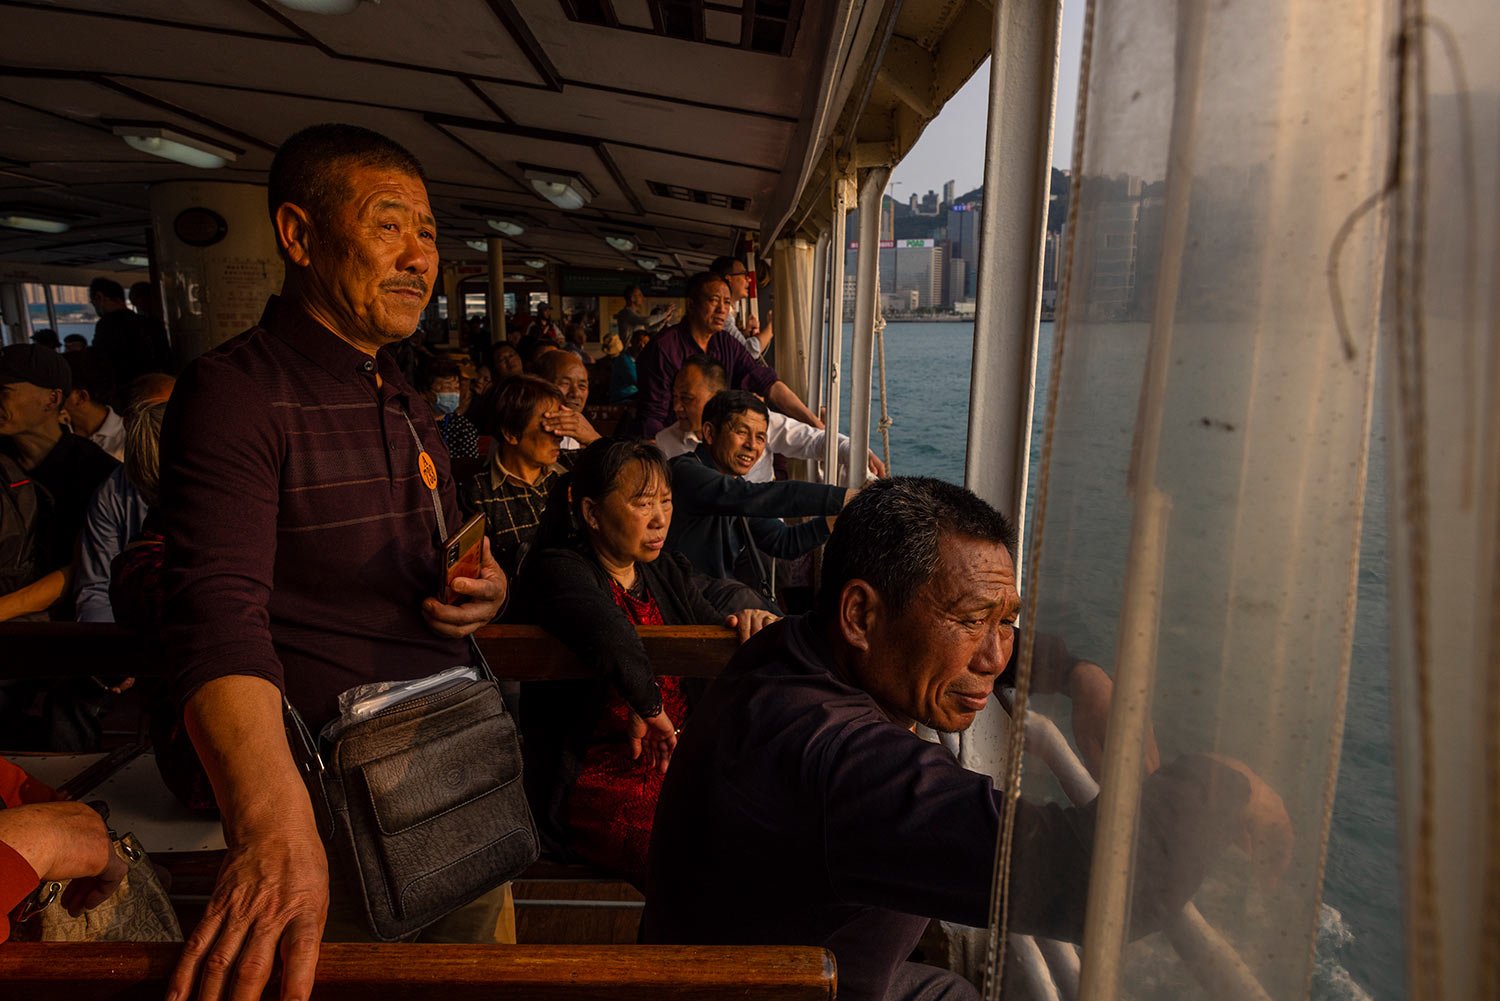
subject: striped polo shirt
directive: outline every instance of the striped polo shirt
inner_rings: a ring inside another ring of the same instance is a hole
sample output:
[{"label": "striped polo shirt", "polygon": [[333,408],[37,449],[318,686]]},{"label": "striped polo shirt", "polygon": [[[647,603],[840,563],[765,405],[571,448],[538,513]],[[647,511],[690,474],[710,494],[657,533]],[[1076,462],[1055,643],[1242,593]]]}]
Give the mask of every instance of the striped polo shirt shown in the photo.
[{"label": "striped polo shirt", "polygon": [[433,498],[420,473],[417,437],[435,462],[448,532],[461,524],[447,455],[428,405],[409,385],[386,350],[372,360],[287,301],[272,297],[259,325],[194,360],[176,384],[163,427],[161,491],[166,537],[164,638],[182,698],[210,679],[233,674],[262,677],[280,686],[314,729],[337,714],[337,694],[360,684],[421,677],[467,661],[465,643],[432,634],[421,614],[420,603],[440,590],[438,527]]}]

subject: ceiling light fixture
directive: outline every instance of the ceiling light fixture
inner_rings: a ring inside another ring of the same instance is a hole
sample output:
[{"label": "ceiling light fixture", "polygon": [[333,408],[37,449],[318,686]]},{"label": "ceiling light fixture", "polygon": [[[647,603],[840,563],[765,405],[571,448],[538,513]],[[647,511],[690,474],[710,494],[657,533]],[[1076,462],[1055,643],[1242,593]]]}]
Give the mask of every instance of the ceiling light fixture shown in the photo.
[{"label": "ceiling light fixture", "polygon": [[654,276],[657,279],[662,282],[670,282],[673,277],[670,273],[662,271],[657,271]]},{"label": "ceiling light fixture", "polygon": [[636,264],[644,271],[651,272],[656,270],[660,262],[658,258],[652,257],[637,257]]},{"label": "ceiling light fixture", "polygon": [[28,213],[0,209],[0,227],[40,233],[55,234],[66,232],[70,227],[69,223],[61,220],[43,217]]},{"label": "ceiling light fixture", "polygon": [[612,248],[623,253],[627,253],[636,250],[636,245],[635,240],[628,236],[617,234],[607,234],[604,238],[606,243]]},{"label": "ceiling light fixture", "polygon": [[525,167],[524,175],[537,193],[558,208],[569,211],[580,209],[590,201],[596,193],[581,176],[570,172],[545,168]]},{"label": "ceiling light fixture", "polygon": [[113,126],[113,132],[138,151],[201,169],[217,169],[236,159],[242,151],[165,126],[147,123],[118,123]]},{"label": "ceiling light fixture", "polygon": [[139,268],[144,268],[149,267],[150,261],[148,257],[144,255],[126,255],[118,258],[119,263],[132,267]]},{"label": "ceiling light fixture", "polygon": [[472,249],[477,251],[484,252],[488,250],[488,240],[480,239],[465,240],[466,245]]},{"label": "ceiling light fixture", "polygon": [[529,276],[523,273],[510,273],[505,275],[505,279],[508,281],[519,282],[524,282],[532,280],[532,276]]},{"label": "ceiling light fixture", "polygon": [[[288,9],[306,13],[336,15],[342,15],[352,13],[358,7],[361,0],[273,0],[278,5]],[[369,2],[378,4],[381,0],[369,0]]]},{"label": "ceiling light fixture", "polygon": [[510,237],[518,236],[525,231],[524,227],[507,219],[502,219],[492,218],[487,220],[490,227],[505,236]]},{"label": "ceiling light fixture", "polygon": [[539,270],[545,268],[547,263],[544,259],[538,258],[529,258],[524,260],[524,263],[529,267]]}]

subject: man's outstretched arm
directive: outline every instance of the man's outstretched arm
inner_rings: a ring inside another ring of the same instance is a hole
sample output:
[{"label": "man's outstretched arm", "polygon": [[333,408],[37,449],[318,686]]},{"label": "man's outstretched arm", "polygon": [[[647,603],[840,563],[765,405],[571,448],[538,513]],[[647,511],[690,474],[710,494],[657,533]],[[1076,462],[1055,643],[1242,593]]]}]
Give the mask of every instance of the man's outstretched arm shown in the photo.
[{"label": "man's outstretched arm", "polygon": [[168,1001],[181,1001],[193,995],[205,1001],[258,999],[271,974],[278,950],[283,964],[281,1001],[303,1001],[311,992],[328,905],[328,866],[311,805],[288,745],[282,721],[282,695],[275,685],[262,678],[231,674],[203,684],[187,701],[184,713],[187,728],[211,782],[220,808],[228,853],[203,918],[188,939],[169,985]]}]

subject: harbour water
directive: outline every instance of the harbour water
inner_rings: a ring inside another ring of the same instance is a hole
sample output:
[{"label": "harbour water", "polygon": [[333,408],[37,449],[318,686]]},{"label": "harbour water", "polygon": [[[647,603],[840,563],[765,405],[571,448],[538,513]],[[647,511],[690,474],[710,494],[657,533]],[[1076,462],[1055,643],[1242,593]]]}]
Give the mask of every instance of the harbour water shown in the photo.
[{"label": "harbour water", "polygon": [[[1392,762],[1386,588],[1386,525],[1383,422],[1376,406],[1358,581],[1358,604],[1342,756],[1328,852],[1312,997],[1317,1001],[1401,1001],[1405,998],[1395,824],[1394,770]],[[891,323],[885,333],[892,471],[901,475],[927,475],[962,483],[964,471],[972,325],[965,323]],[[1030,484],[1035,490],[1053,325],[1042,324]],[[846,325],[843,372],[848,372],[849,329]],[[871,407],[879,414],[878,380]],[[872,435],[871,447],[881,453],[879,434]],[[845,380],[844,413],[848,414],[848,384]],[[1123,566],[1101,570],[1121,576]]]}]

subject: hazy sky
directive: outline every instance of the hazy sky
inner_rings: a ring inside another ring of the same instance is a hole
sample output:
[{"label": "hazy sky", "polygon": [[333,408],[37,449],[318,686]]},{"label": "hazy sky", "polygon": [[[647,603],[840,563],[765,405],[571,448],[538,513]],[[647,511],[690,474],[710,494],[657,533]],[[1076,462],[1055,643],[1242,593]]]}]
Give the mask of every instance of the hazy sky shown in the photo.
[{"label": "hazy sky", "polygon": [[[905,203],[913,192],[920,196],[930,189],[941,193],[943,183],[954,179],[959,195],[981,186],[989,80],[989,63],[984,64],[943,108],[938,117],[929,125],[914,148],[896,168],[887,194]],[[1064,5],[1053,158],[1054,165],[1067,169],[1071,160],[1083,18],[1086,4],[1081,0],[1065,0]]]}]

